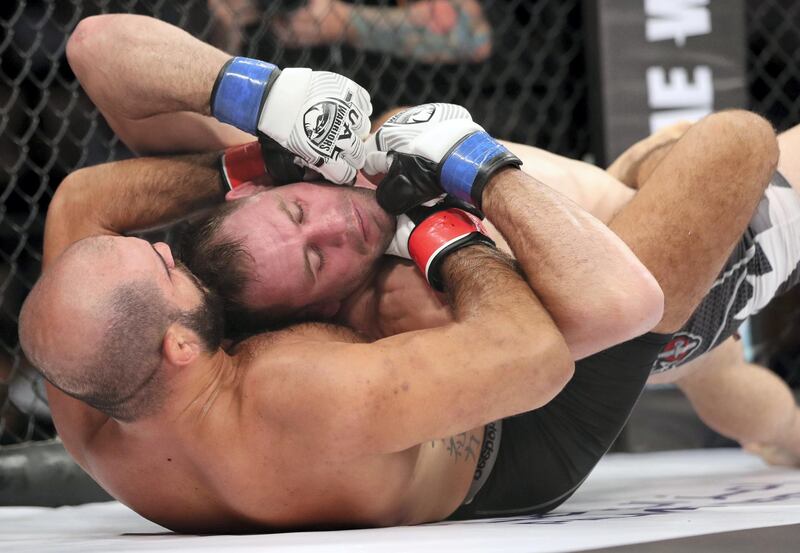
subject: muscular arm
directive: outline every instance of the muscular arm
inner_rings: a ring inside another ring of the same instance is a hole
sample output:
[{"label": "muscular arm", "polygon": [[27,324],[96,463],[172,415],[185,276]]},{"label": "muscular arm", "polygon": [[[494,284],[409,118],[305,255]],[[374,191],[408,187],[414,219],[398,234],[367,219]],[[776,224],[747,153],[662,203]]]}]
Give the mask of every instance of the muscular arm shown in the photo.
[{"label": "muscular arm", "polygon": [[80,22],[68,41],[66,51],[69,63],[85,91],[103,114],[110,126],[131,149],[138,153],[194,152],[216,150],[254,140],[252,136],[210,117],[209,97],[218,72],[230,55],[196,39],[179,28],[149,17],[125,14],[113,14],[89,17]]},{"label": "muscular arm", "polygon": [[599,221],[546,186],[517,169],[509,169],[498,174],[484,193],[484,210],[505,238],[522,268],[529,283],[553,317],[564,336],[575,358],[581,358],[646,332],[660,320],[663,304],[663,297],[656,281],[622,241]]},{"label": "muscular arm", "polygon": [[635,191],[625,185],[611,174],[592,164],[551,153],[529,145],[500,141],[523,161],[522,171],[565,196],[604,223],[609,222],[613,217],[634,195]]},{"label": "muscular arm", "polygon": [[453,305],[455,321],[439,328],[401,334],[369,344],[328,344],[315,348],[306,343],[269,355],[272,363],[284,364],[285,378],[271,374],[270,381],[250,388],[263,391],[264,409],[282,414],[276,423],[308,443],[340,456],[399,451],[426,441],[462,432],[496,419],[536,408],[550,400],[570,379],[573,367],[563,339],[527,284],[517,275],[504,255],[483,246],[472,246],[451,254],[444,262],[443,277]]},{"label": "muscular arm", "polygon": [[83,238],[99,235],[119,235],[155,227],[172,222],[194,211],[224,200],[217,166],[218,154],[194,154],[167,158],[141,158],[108,163],[81,169],[68,176],[58,188],[49,208],[46,220],[43,254],[43,268],[71,244]]},{"label": "muscular arm", "polygon": [[[536,297],[540,294],[556,304],[560,298],[575,305],[576,294],[583,296],[609,258],[626,262],[625,271],[631,271],[631,253],[603,225],[547,187],[531,179],[515,168],[496,172],[483,194],[483,205],[487,215],[497,221],[528,277],[527,284],[505,263],[481,246],[469,247],[446,258],[443,275],[456,320],[436,329],[405,333],[367,345],[335,345],[317,354],[318,348],[307,348],[301,363],[311,372],[294,376],[303,384],[302,391],[282,390],[271,393],[286,398],[287,421],[300,414],[290,409],[301,392],[306,400],[304,428],[314,428],[314,443],[325,443],[327,448],[342,448],[342,452],[394,452],[425,441],[460,432],[499,418],[534,409],[549,401],[566,383],[572,368],[564,339]],[[650,309],[645,327],[660,319],[660,297],[657,285],[645,301]],[[574,347],[589,347],[580,338],[573,330]],[[641,279],[652,286],[652,277],[640,267]],[[590,309],[582,313],[592,321],[598,314]],[[599,317],[604,333],[612,323]],[[311,420],[306,408],[315,406]]]}]

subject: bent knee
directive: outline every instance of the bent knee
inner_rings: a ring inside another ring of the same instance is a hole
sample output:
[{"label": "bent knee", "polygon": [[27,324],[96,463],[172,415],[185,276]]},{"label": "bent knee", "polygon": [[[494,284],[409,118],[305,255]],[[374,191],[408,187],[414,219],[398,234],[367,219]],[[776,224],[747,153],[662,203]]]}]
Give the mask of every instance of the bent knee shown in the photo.
[{"label": "bent knee", "polygon": [[702,122],[719,138],[727,138],[730,155],[740,164],[745,164],[745,168],[757,175],[762,175],[763,179],[754,179],[765,187],[776,169],[779,157],[779,150],[777,136],[773,127],[767,120],[755,113],[739,109],[732,109],[719,112],[707,116]]}]

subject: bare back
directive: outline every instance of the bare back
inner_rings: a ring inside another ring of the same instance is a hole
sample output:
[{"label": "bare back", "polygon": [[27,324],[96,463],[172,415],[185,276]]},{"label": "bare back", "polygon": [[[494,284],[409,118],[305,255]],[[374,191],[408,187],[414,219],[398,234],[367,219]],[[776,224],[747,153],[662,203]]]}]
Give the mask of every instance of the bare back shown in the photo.
[{"label": "bare back", "polygon": [[[356,527],[422,523],[445,518],[463,502],[473,476],[483,437],[483,427],[390,454],[343,456],[337,459],[314,451],[313,445],[298,437],[297,424],[287,433],[286,417],[298,417],[298,407],[314,398],[287,397],[272,383],[302,376],[302,352],[312,348],[324,348],[336,343],[361,341],[357,335],[345,328],[319,324],[306,324],[249,339],[236,348],[234,357],[239,363],[238,373],[218,382],[203,406],[204,416],[157,421],[157,432],[131,434],[111,419],[101,428],[88,446],[87,465],[92,474],[114,496],[144,516],[172,529],[183,531],[221,531],[334,527]],[[248,391],[257,386],[276,389],[266,408],[251,401]]]}]

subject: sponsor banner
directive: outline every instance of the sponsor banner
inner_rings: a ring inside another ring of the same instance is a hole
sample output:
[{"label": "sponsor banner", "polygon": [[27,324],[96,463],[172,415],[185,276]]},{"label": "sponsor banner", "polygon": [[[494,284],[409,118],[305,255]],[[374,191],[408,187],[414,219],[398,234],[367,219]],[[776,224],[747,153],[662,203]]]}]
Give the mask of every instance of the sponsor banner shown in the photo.
[{"label": "sponsor banner", "polygon": [[585,3],[587,19],[587,48],[590,73],[594,148],[598,163],[605,166],[634,142],[667,125],[682,120],[696,120],[713,111],[746,106],[745,60],[747,43],[744,0],[590,0]]}]

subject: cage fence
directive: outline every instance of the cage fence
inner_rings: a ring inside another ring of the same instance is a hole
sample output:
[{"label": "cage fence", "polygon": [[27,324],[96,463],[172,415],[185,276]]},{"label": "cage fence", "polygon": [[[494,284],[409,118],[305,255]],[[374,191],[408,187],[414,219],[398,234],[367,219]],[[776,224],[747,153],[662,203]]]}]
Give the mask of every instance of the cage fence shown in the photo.
[{"label": "cage fence", "polygon": [[[153,16],[176,25],[230,53],[266,59],[280,66],[304,66],[343,73],[371,91],[376,115],[393,107],[435,101],[462,103],[493,136],[532,145],[575,158],[585,158],[590,148],[584,18],[581,0],[453,0],[442,2],[294,0],[278,1],[250,0],[98,0],[94,1],[12,0],[0,4],[0,243],[0,447],[55,437],[40,376],[20,352],[16,324],[21,304],[39,275],[44,219],[50,199],[63,178],[77,168],[131,156],[82,91],[64,56],[67,40],[80,19],[102,13],[129,13]],[[800,121],[798,94],[800,71],[794,61],[800,49],[800,6],[791,0],[748,0],[748,51],[749,107],[767,116],[780,130]]]}]

